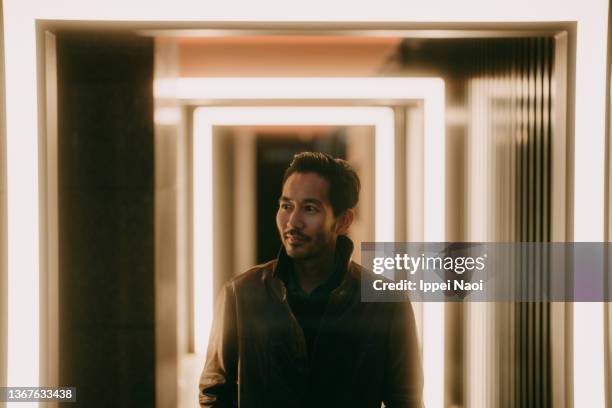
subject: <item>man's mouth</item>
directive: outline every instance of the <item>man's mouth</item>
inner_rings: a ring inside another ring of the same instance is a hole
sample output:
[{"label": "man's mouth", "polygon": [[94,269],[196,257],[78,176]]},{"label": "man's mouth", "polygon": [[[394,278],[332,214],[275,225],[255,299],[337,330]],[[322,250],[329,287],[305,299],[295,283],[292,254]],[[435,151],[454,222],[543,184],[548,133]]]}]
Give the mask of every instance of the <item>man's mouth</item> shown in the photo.
[{"label": "man's mouth", "polygon": [[286,234],[285,237],[286,242],[291,245],[297,245],[305,243],[309,241],[308,237],[301,235],[290,234]]}]

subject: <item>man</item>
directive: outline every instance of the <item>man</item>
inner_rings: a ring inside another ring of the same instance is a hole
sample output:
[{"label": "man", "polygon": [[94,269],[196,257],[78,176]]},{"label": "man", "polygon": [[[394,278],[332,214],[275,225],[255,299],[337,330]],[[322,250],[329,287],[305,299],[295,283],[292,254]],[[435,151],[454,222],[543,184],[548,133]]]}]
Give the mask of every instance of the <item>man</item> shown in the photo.
[{"label": "man", "polygon": [[276,221],[282,243],[277,260],[256,266],[227,283],[219,297],[204,370],[200,382],[200,404],[204,407],[274,408],[315,407],[380,408],[382,402],[389,408],[422,406],[422,375],[413,314],[408,303],[361,303],[360,298],[361,280],[373,280],[373,274],[350,260],[353,244],[346,234],[353,220],[360,188],[359,178],[348,163],[325,154],[308,152],[296,155],[285,173]]}]

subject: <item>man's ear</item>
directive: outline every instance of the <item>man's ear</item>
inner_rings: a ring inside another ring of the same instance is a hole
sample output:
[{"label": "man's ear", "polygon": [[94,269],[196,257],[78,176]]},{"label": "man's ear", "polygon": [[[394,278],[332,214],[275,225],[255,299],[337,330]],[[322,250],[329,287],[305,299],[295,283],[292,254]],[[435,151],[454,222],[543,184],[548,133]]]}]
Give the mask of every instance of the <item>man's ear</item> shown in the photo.
[{"label": "man's ear", "polygon": [[339,215],[336,221],[336,232],[338,235],[342,235],[346,234],[348,230],[354,219],[355,213],[354,209],[346,209],[343,213]]}]

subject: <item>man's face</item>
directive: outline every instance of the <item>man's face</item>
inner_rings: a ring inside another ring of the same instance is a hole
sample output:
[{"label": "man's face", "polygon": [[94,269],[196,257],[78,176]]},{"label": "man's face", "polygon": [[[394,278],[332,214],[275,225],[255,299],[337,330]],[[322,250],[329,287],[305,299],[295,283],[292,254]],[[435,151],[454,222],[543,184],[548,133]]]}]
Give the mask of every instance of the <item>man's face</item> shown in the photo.
[{"label": "man's face", "polygon": [[326,251],[334,248],[337,236],[336,219],[333,213],[333,209],[329,200],[329,184],[326,180],[315,173],[293,173],[284,183],[276,220],[282,242],[289,257],[297,259],[305,259],[314,258]]}]

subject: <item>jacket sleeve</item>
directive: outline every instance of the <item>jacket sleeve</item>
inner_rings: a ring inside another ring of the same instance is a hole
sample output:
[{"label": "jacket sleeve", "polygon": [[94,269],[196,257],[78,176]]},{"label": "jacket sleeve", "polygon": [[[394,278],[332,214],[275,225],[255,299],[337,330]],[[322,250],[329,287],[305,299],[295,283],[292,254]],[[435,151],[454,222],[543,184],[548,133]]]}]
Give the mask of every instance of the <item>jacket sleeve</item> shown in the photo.
[{"label": "jacket sleeve", "polygon": [[224,288],[219,295],[215,306],[213,322],[208,347],[204,369],[201,375],[199,385],[199,402],[201,407],[218,408],[237,407],[237,375],[238,357],[237,348],[236,299],[233,285],[229,283]]},{"label": "jacket sleeve", "polygon": [[394,303],[393,315],[390,324],[386,361],[387,361],[383,396],[383,401],[386,408],[423,408],[422,398],[423,388],[423,373],[414,314],[409,301]]}]

